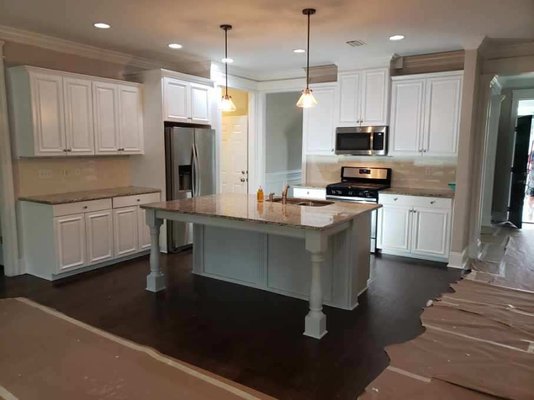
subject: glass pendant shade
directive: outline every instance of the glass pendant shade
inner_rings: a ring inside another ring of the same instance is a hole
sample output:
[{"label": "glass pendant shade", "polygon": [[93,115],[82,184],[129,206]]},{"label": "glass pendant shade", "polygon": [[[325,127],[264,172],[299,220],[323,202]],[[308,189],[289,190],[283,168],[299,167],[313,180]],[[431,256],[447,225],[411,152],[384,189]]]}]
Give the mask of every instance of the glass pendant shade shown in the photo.
[{"label": "glass pendant shade", "polygon": [[236,111],[236,107],[232,99],[232,97],[227,94],[226,94],[222,96],[221,101],[221,110],[224,112],[232,112]]},{"label": "glass pendant shade", "polygon": [[299,107],[304,108],[309,108],[313,107],[317,105],[317,102],[313,94],[311,89],[308,88],[303,90],[301,95],[297,103],[295,104]]}]

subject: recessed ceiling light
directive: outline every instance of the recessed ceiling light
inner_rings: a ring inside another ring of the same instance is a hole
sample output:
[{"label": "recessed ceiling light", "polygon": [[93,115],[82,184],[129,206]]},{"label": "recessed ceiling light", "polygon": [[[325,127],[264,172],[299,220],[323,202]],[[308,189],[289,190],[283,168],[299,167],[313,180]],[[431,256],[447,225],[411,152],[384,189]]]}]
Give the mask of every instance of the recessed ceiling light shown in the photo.
[{"label": "recessed ceiling light", "polygon": [[96,22],[98,23],[94,23],[94,27],[101,29],[107,29],[111,28],[111,25],[108,24],[103,22]]},{"label": "recessed ceiling light", "polygon": [[181,44],[175,43],[172,43],[168,44],[168,47],[172,49],[181,49],[183,46]]},{"label": "recessed ceiling light", "polygon": [[389,40],[393,41],[397,41],[402,40],[406,37],[403,35],[397,34],[392,36],[391,37],[390,35]]},{"label": "recessed ceiling light", "polygon": [[297,54],[305,53],[306,51],[305,49],[297,48],[299,49],[294,49],[293,52]]},{"label": "recessed ceiling light", "polygon": [[231,58],[222,58],[221,61],[222,62],[226,64],[230,64],[234,62],[235,61]]}]

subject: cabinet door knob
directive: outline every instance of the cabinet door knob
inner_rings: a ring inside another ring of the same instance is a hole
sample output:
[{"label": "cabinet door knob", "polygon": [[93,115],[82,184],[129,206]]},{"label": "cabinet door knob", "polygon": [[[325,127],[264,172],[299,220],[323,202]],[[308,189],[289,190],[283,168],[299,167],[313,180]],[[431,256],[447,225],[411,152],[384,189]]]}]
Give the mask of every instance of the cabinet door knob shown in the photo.
[{"label": "cabinet door knob", "polygon": [[137,199],[137,202],[140,202],[140,199]]},{"label": "cabinet door knob", "polygon": [[392,200],[397,201],[398,199],[398,197],[396,197]]},{"label": "cabinet door knob", "polygon": [[82,209],[86,209],[89,207],[86,205],[82,207],[84,208]]},{"label": "cabinet door knob", "polygon": [[429,204],[435,204],[435,201],[433,200],[429,202],[431,203]]}]

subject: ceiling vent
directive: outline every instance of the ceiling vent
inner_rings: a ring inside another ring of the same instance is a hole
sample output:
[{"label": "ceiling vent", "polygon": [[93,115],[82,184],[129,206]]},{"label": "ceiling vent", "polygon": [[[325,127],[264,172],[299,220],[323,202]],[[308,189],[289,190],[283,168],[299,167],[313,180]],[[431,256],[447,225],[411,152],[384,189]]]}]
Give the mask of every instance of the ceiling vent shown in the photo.
[{"label": "ceiling vent", "polygon": [[353,41],[348,41],[346,42],[349,46],[353,47],[357,47],[365,45],[366,43],[360,40],[351,40]]}]

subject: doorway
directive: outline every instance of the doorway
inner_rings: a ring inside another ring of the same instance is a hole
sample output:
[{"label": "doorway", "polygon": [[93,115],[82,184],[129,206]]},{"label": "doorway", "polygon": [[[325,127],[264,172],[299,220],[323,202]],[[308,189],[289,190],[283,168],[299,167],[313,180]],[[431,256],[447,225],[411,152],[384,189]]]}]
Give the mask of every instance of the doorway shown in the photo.
[{"label": "doorway", "polygon": [[534,224],[534,195],[534,170],[533,156],[534,125],[532,118],[534,110],[534,79],[530,77],[524,80],[521,88],[503,88],[506,99],[503,103],[503,112],[501,113],[493,192],[492,223],[510,223],[521,229],[527,224]]},{"label": "doorway", "polygon": [[248,113],[249,99],[248,92],[232,88],[228,88],[228,93],[232,98],[236,106],[236,110],[232,112],[222,112],[222,126],[221,165],[221,187],[222,193],[242,193],[246,194],[249,192],[248,141],[249,118]]},{"label": "doorway", "polygon": [[[526,147],[527,154],[526,169],[523,176],[526,176],[524,192],[523,205],[521,212],[521,220],[522,224],[530,224],[530,227],[534,227],[534,121],[532,120],[534,113],[534,99],[530,99],[526,100],[520,100],[518,106],[518,122],[516,126],[519,128],[524,125],[525,135],[529,139],[525,139],[523,146]],[[525,120],[525,122],[520,123],[520,120]],[[519,131],[515,133],[519,136]]]},{"label": "doorway", "polygon": [[302,177],[302,142],[303,114],[302,109],[295,105],[301,92],[275,92],[266,94],[265,102],[265,193],[281,193],[285,185],[294,186],[301,183]]}]

